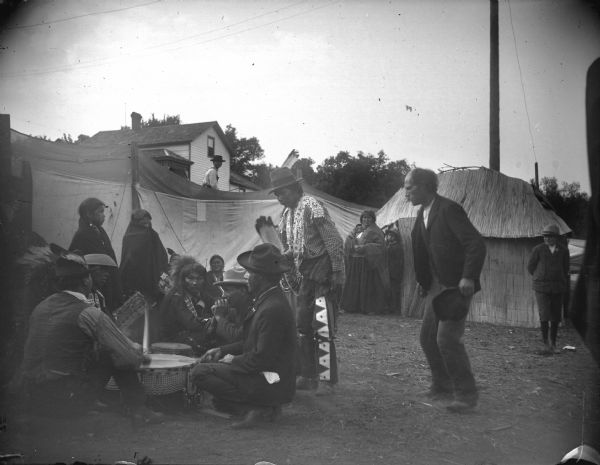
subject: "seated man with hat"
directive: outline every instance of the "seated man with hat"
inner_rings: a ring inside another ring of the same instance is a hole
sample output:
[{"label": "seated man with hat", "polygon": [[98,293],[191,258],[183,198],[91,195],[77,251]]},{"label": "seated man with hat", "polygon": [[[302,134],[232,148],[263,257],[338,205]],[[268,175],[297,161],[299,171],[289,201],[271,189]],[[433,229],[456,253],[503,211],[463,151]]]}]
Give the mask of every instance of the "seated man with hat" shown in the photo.
[{"label": "seated man with hat", "polygon": [[291,402],[295,393],[295,326],[293,313],[279,283],[282,274],[290,269],[288,261],[273,244],[259,244],[251,251],[244,252],[237,257],[237,261],[249,272],[248,282],[253,301],[253,306],[243,324],[243,340],[208,350],[191,372],[192,380],[199,389],[212,394],[217,408],[221,405],[237,406],[238,412],[245,412],[244,418],[233,426],[237,428],[250,427],[260,421],[267,419],[273,421],[280,413],[282,404]]},{"label": "seated man with hat", "polygon": [[[37,305],[31,314],[22,367],[22,380],[24,389],[29,401],[28,406],[38,413],[60,416],[70,416],[80,414],[98,404],[97,394],[112,376],[121,390],[126,405],[131,414],[134,425],[160,420],[162,415],[151,411],[144,406],[145,394],[136,372],[144,358],[139,347],[122,334],[108,315],[88,301],[86,297],[92,289],[90,271],[83,257],[72,253],[65,253],[56,260],[55,273],[60,291],[50,296]],[[95,346],[107,355],[99,357]]]}]

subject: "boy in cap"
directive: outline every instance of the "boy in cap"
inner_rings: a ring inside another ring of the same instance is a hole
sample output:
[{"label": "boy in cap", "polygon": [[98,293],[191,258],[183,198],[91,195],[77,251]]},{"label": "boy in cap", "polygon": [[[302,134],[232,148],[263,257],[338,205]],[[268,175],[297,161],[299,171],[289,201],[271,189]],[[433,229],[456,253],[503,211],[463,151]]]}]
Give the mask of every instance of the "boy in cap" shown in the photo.
[{"label": "boy in cap", "polygon": [[542,353],[550,355],[561,352],[556,348],[558,327],[561,320],[561,313],[564,293],[566,292],[569,281],[569,253],[566,247],[562,246],[558,240],[560,235],[558,225],[550,224],[543,229],[542,234],[544,242],[534,247],[528,263],[528,271],[533,277],[533,288],[536,298],[541,326],[542,338],[544,346]]}]

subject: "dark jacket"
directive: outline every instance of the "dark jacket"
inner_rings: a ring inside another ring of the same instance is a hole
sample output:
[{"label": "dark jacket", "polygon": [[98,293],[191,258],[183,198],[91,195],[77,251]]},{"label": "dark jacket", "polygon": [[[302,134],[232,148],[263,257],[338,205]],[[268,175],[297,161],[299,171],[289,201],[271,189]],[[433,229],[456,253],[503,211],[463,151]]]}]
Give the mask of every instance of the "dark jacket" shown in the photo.
[{"label": "dark jacket", "polygon": [[262,294],[254,304],[253,310],[248,315],[244,323],[244,340],[222,347],[222,353],[235,355],[231,364],[232,368],[246,374],[259,374],[263,372],[276,372],[280,378],[279,383],[269,384],[265,381],[256,387],[255,391],[251,398],[254,403],[267,405],[287,403],[293,399],[295,392],[295,365],[296,332],[293,312],[282,290],[278,286]]},{"label": "dark jacket", "polygon": [[[80,217],[79,222],[79,227],[75,234],[69,247],[69,251],[76,251],[82,255],[91,254],[105,254],[117,261],[110,239],[103,227],[91,225]],[[105,285],[100,289],[106,300],[106,305],[110,313],[114,312],[122,303],[122,290],[118,273],[116,269],[111,268],[109,279]]]},{"label": "dark jacket", "polygon": [[129,294],[136,290],[155,301],[160,294],[158,287],[159,279],[162,273],[168,271],[168,259],[166,251],[157,232],[152,229],[130,223],[123,238],[121,260],[119,269],[122,288]]},{"label": "dark jacket", "polygon": [[569,254],[568,249],[557,243],[555,254],[551,253],[549,247],[544,243],[536,246],[533,250],[528,263],[528,271],[533,277],[533,290],[538,292],[549,293],[561,293],[567,291],[569,280]]},{"label": "dark jacket", "polygon": [[79,227],[72,240],[69,250],[72,251],[79,251],[82,255],[91,254],[104,254],[108,255],[116,261],[116,256],[107,233],[101,226],[96,226],[92,225],[80,218],[79,223]]},{"label": "dark jacket", "polygon": [[440,283],[447,287],[456,287],[462,278],[474,279],[476,292],[481,289],[479,278],[484,264],[486,249],[482,237],[470,221],[464,210],[458,203],[436,194],[428,219],[428,225],[426,229],[423,220],[423,205],[419,210],[416,221],[411,234],[413,246],[414,263],[417,282],[426,290],[430,288],[433,276],[436,276]]}]

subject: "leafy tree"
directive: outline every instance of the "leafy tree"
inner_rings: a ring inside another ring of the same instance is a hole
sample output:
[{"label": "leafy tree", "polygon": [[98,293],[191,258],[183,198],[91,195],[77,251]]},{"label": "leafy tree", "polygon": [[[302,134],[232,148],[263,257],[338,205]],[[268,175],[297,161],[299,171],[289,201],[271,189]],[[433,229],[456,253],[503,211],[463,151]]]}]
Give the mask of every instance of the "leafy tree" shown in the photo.
[{"label": "leafy tree", "polygon": [[225,132],[225,136],[233,150],[231,162],[231,170],[241,175],[252,177],[255,176],[259,177],[258,173],[261,169],[253,168],[252,162],[256,162],[264,157],[264,151],[260,145],[259,141],[256,137],[248,138],[239,138],[235,127],[228,123]]},{"label": "leafy tree", "polygon": [[80,134],[77,138],[76,143],[81,143],[85,142],[91,138],[90,136],[84,134]]},{"label": "leafy tree", "polygon": [[71,135],[63,133],[63,134],[62,138],[58,138],[54,141],[56,142],[61,143],[66,143],[73,144],[74,142]]},{"label": "leafy tree", "polygon": [[579,182],[561,182],[560,188],[556,177],[542,177],[539,189],[555,211],[569,226],[573,231],[575,237],[585,237],[585,219],[589,198],[588,194],[581,191],[581,187]]},{"label": "leafy tree", "polygon": [[403,185],[405,175],[411,169],[405,160],[390,162],[383,149],[377,155],[365,154],[360,150],[355,157],[346,151],[341,151],[334,157],[327,158],[317,169],[316,181],[315,186],[323,191],[342,199],[376,208],[380,207]]},{"label": "leafy tree", "polygon": [[151,118],[145,121],[142,121],[141,126],[144,127],[153,127],[171,125],[177,125],[181,124],[180,115],[163,115],[163,119],[157,119],[153,112]]}]

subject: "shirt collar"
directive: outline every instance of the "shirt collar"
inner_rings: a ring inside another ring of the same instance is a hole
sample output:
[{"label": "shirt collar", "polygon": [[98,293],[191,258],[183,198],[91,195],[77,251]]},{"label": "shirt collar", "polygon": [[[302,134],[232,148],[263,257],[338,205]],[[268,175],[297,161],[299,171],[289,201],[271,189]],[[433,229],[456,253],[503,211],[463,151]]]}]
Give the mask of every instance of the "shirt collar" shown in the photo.
[{"label": "shirt collar", "polygon": [[67,293],[84,302],[89,303],[89,301],[85,295],[81,293],[73,291],[67,290],[62,291],[66,293]]}]

